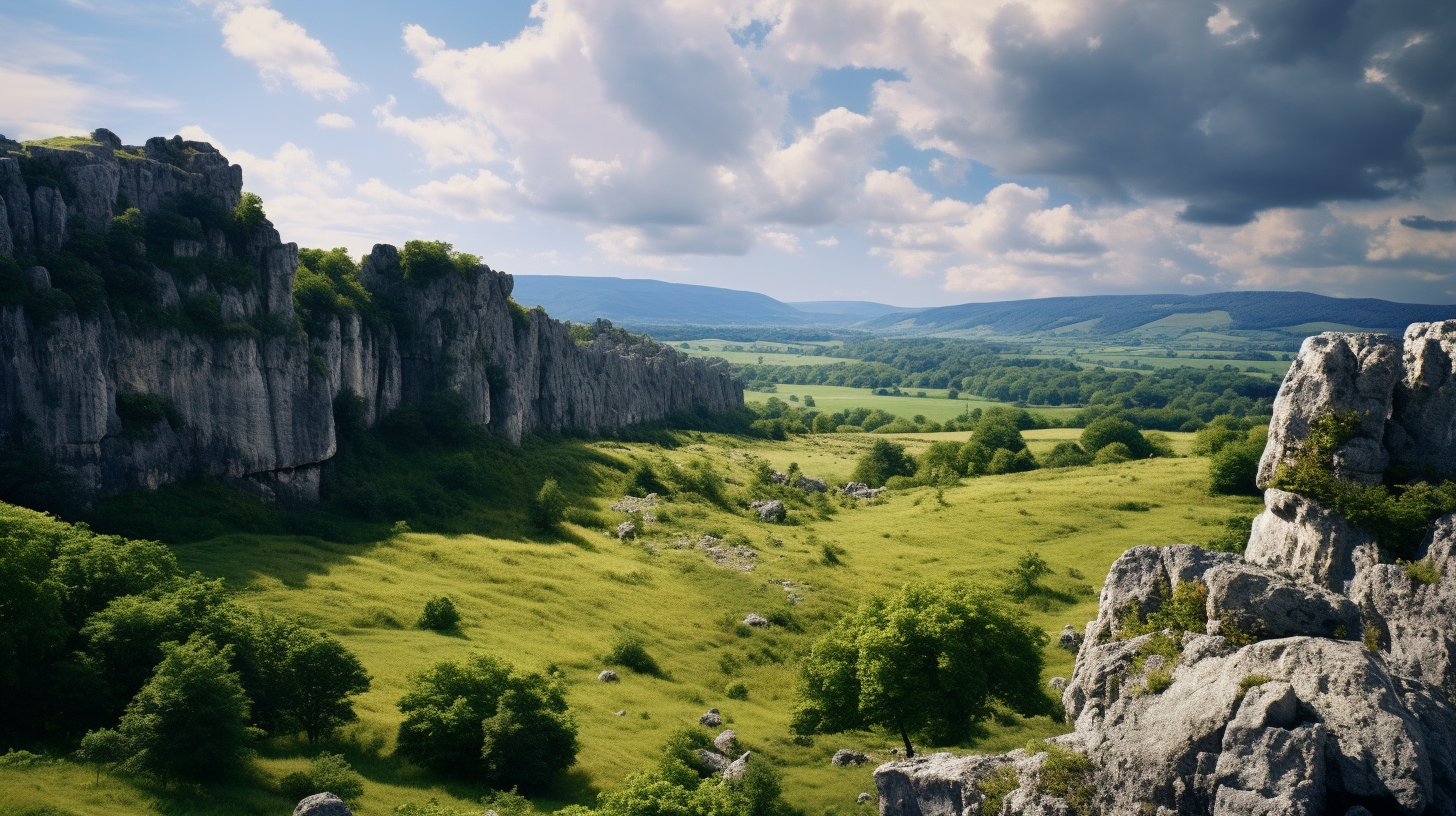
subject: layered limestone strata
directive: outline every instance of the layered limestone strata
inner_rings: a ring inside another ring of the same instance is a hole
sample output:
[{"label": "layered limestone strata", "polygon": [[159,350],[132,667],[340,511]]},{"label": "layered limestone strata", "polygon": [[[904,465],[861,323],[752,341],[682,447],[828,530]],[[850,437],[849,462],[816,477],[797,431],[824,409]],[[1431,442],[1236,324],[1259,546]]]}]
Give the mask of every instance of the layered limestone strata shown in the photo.
[{"label": "layered limestone strata", "polygon": [[[423,283],[403,279],[396,248],[378,244],[360,274],[376,301],[389,303],[391,318],[374,325],[353,314],[334,318],[311,337],[298,328],[292,296],[298,251],[265,222],[240,239],[213,228],[200,241],[178,240],[164,250],[177,257],[219,259],[252,267],[254,280],[242,290],[203,275],[186,282],[151,264],[157,306],[175,311],[190,299],[216,295],[228,331],[205,334],[139,323],[110,306],[83,318],[70,311],[44,321],[23,304],[0,307],[0,444],[37,449],[71,472],[89,495],[164,484],[197,473],[241,479],[271,496],[308,500],[318,496],[320,468],[336,451],[333,403],[346,390],[362,398],[366,424],[445,389],[463,395],[475,423],[514,442],[533,430],[612,430],[686,411],[721,412],[743,406],[742,391],[726,368],[597,325],[589,342],[576,342],[568,326],[511,302],[512,277],[485,267]],[[242,197],[242,170],[205,143],[155,137],[141,147],[125,146],[109,131],[97,130],[88,141],[0,154],[0,251],[27,261],[32,296],[52,287],[50,271],[36,263],[74,238],[77,229],[108,230],[121,208],[136,207],[145,218],[177,205],[185,196],[232,210]],[[117,397],[160,397],[168,418],[144,429],[123,428]]]},{"label": "layered limestone strata", "polygon": [[[1115,562],[1103,587],[1097,619],[1087,624],[1061,703],[1074,731],[1053,741],[1090,758],[1091,807],[1108,814],[1252,816],[1256,814],[1456,816],[1456,561],[1456,513],[1433,521],[1415,556],[1434,568],[1434,583],[1413,577],[1402,564],[1384,563],[1375,538],[1311,499],[1270,487],[1244,555],[1211,552],[1187,545],[1131,548]],[[1307,339],[1276,400],[1260,481],[1267,487],[1280,464],[1298,454],[1313,422],[1325,413],[1361,413],[1354,437],[1328,463],[1345,479],[1372,483],[1392,474],[1451,474],[1456,463],[1456,321],[1410,326],[1402,343],[1382,335],[1326,334]],[[1049,793],[1041,774],[1047,754],[1017,752],[990,756],[935,755],[888,763],[875,772],[883,816],[984,813],[982,783],[1003,767],[1014,769],[1021,787],[1000,799],[1002,816],[1077,813],[1067,798]],[[1131,603],[1142,613],[1156,612],[1179,586],[1195,580],[1206,594],[1204,631],[1178,633],[1180,652],[1171,666],[1151,646],[1158,633],[1130,637],[1118,629]]]}]

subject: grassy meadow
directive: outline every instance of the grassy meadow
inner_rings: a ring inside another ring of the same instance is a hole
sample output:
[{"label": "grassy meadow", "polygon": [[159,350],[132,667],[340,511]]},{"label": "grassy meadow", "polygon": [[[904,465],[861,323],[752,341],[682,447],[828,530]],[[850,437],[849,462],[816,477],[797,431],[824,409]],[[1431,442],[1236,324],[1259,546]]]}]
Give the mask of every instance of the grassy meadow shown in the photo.
[{"label": "grassy meadow", "polygon": [[[751,404],[763,404],[771,397],[776,397],[796,407],[804,407],[803,399],[806,395],[814,397],[816,411],[832,413],[858,407],[881,410],[908,419],[916,415],[940,422],[960,417],[969,411],[978,408],[985,409],[1006,404],[1000,402],[969,395],[953,400],[948,399],[946,389],[911,389],[898,396],[879,396],[870,389],[825,385],[779,384],[773,393],[745,391],[745,401]],[[1073,407],[1033,407],[1026,410],[1050,417],[1069,417],[1081,409]],[[799,397],[799,402],[789,401],[790,395]],[[912,396],[922,390],[926,397]]]},{"label": "grassy meadow", "polygon": [[[1205,458],[1176,458],[968,479],[955,487],[900,490],[870,502],[794,500],[787,524],[763,524],[742,505],[762,492],[750,475],[759,460],[842,484],[875,435],[823,435],[776,442],[697,433],[675,435],[676,445],[570,440],[551,442],[588,472],[573,495],[575,522],[549,536],[407,533],[346,545],[304,536],[233,534],[173,546],[185,569],[223,577],[240,602],[268,611],[292,614],[335,635],[363,661],[375,684],[355,702],[360,720],[326,748],[342,751],[366,779],[361,814],[386,814],[399,804],[436,798],[443,806],[467,808],[487,792],[479,786],[430,774],[389,757],[401,716],[395,705],[411,672],[482,649],[524,669],[561,671],[581,734],[578,762],[552,789],[532,799],[539,812],[594,800],[595,794],[654,762],[665,736],[715,706],[746,746],[784,771],[785,798],[808,815],[870,813],[874,805],[855,805],[856,794],[873,790],[873,764],[833,769],[828,760],[839,747],[860,748],[883,762],[898,739],[884,732],[852,733],[796,742],[788,730],[798,654],[861,599],[916,581],[963,580],[994,585],[1026,550],[1038,551],[1055,570],[1020,610],[1052,637],[1044,678],[1070,675],[1073,657],[1053,645],[1064,624],[1080,626],[1094,616],[1101,580],[1112,560],[1131,545],[1208,541],[1231,515],[1251,513],[1255,499],[1208,496]],[[261,748],[254,776],[222,787],[169,789],[107,776],[70,762],[20,769],[0,768],[0,815],[283,814],[294,804],[272,789],[279,777],[305,767],[314,749],[285,740]],[[608,508],[622,493],[625,469],[641,460],[664,472],[704,460],[726,479],[725,502],[680,499],[665,503],[637,541],[620,542],[609,531],[627,517]],[[1025,720],[1015,715],[995,718],[972,743],[949,747],[969,751],[1004,751],[1069,728],[1046,717]],[[640,637],[663,671],[651,677],[617,666],[620,683],[598,683],[604,656],[624,634]],[[758,553],[752,572],[720,567],[690,543],[707,533]],[[456,633],[429,632],[414,627],[426,598],[451,596],[465,618]],[[961,407],[956,401],[881,397],[896,414],[927,413],[921,406]],[[1028,442],[1038,453],[1078,430],[1028,431]],[[912,453],[939,438],[966,438],[963,433],[900,436]],[[779,621],[766,631],[739,624],[752,611]],[[811,388],[821,408],[833,408],[830,389]],[[727,697],[730,682],[747,685],[746,700]],[[1172,434],[1176,449],[1186,450],[1189,435]]]}]

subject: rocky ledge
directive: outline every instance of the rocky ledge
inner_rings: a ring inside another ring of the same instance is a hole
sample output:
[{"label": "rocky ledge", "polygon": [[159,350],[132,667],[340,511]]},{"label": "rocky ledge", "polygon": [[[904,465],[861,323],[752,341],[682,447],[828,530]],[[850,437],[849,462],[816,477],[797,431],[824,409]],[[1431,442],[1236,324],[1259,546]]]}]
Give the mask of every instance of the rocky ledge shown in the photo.
[{"label": "rocky ledge", "polygon": [[[969,756],[938,754],[884,764],[876,772],[882,816],[1033,815],[1037,814],[1268,815],[1456,814],[1456,574],[1456,514],[1437,518],[1413,555],[1423,569],[1387,562],[1374,537],[1308,497],[1270,488],[1243,556],[1184,545],[1132,548],[1115,561],[1103,586],[1097,619],[1087,624],[1061,701],[1074,730],[1033,753]],[[1382,335],[1326,334],[1307,339],[1279,393],[1259,481],[1269,486],[1280,464],[1300,454],[1314,422],[1332,413],[1355,417],[1353,434],[1327,465],[1346,480],[1374,484],[1394,473],[1452,473],[1456,466],[1456,322],[1411,325],[1403,344]]]},{"label": "rocky ledge", "polygon": [[[427,280],[406,279],[394,246],[376,245],[359,277],[388,317],[371,321],[358,314],[338,314],[304,331],[293,310],[298,251],[265,220],[242,229],[222,229],[205,220],[207,212],[231,214],[242,199],[243,171],[207,143],[154,137],[143,146],[126,146],[111,132],[99,129],[88,139],[54,140],[0,153],[0,256],[0,262],[25,269],[23,283],[0,287],[0,447],[33,449],[70,472],[87,496],[172,482],[194,473],[230,478],[270,496],[308,500],[318,496],[320,465],[336,453],[335,400],[347,391],[361,398],[365,423],[448,390],[464,397],[471,420],[512,442],[535,430],[607,431],[687,412],[718,412],[743,407],[742,392],[725,366],[698,360],[600,323],[585,333],[511,302],[512,277],[484,266]],[[109,277],[98,305],[63,291],[87,274],[78,246],[116,246],[116,217],[134,207],[141,235],[121,242],[137,279],[122,286]],[[116,307],[127,296],[132,312]]]}]

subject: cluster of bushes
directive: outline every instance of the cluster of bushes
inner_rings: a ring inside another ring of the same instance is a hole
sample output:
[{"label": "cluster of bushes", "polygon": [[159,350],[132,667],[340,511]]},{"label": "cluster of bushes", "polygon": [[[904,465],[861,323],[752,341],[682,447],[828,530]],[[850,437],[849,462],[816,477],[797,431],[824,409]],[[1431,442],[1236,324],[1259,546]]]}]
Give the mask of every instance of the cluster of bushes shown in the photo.
[{"label": "cluster of bushes", "polygon": [[1209,473],[1211,494],[1257,494],[1261,491],[1256,483],[1258,464],[1264,452],[1268,434],[1268,425],[1230,417],[1220,417],[1195,433],[1192,448],[1193,455],[1210,457]]},{"label": "cluster of bushes", "polygon": [[13,744],[81,744],[90,758],[166,779],[210,779],[238,769],[252,742],[265,733],[277,736],[301,734],[316,742],[355,717],[350,698],[368,689],[371,681],[355,656],[333,638],[286,617],[261,614],[226,598],[221,581],[182,575],[171,552],[159,543],[99,535],[28,510],[0,505],[0,657],[0,696],[10,702],[0,709],[0,739]]},{"label": "cluster of bushes", "polygon": [[569,711],[559,676],[517,671],[511,664],[487,654],[472,654],[460,662],[442,661],[412,676],[398,706],[405,717],[398,731],[397,754],[433,770],[479,780],[496,788],[539,789],[574,761],[578,750],[577,727]]},{"label": "cluster of bushes", "polygon": [[1089,424],[1082,432],[1080,442],[1062,441],[1039,460],[1029,450],[1022,434],[1022,424],[1030,421],[1027,411],[993,407],[976,418],[973,437],[966,442],[936,441],[918,458],[907,455],[902,445],[879,439],[858,459],[852,479],[877,487],[903,488],[918,485],[950,484],[961,478],[1021,472],[1044,467],[1054,468],[1118,463],[1136,459],[1174,455],[1167,437],[1157,432],[1143,434],[1132,423],[1114,416],[1103,417]]},{"label": "cluster of bushes", "polygon": [[347,249],[341,247],[330,250],[303,248],[298,250],[299,262],[295,278],[293,297],[298,321],[310,336],[325,338],[332,318],[360,314],[371,324],[380,325],[385,321],[385,312],[376,304],[359,279],[359,266],[348,253]]},{"label": "cluster of bushes", "polygon": [[796,811],[782,799],[782,783],[778,772],[756,752],[746,765],[744,775],[734,779],[715,778],[699,757],[698,750],[714,750],[711,734],[702,729],[680,728],[668,738],[660,758],[653,769],[628,776],[618,788],[598,794],[596,808],[573,805],[558,811],[557,816],[712,816],[791,816]]}]

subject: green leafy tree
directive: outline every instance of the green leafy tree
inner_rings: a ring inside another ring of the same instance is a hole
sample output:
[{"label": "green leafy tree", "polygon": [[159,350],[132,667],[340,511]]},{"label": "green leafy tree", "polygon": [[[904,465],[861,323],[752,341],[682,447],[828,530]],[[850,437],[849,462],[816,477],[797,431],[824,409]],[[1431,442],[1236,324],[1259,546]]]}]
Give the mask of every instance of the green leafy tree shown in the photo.
[{"label": "green leafy tree", "polygon": [[1265,440],[1245,438],[1222,444],[1209,460],[1209,493],[1214,494],[1257,494],[1261,491],[1256,483],[1258,466],[1265,447]]},{"label": "green leafy tree", "polygon": [[1044,632],[999,603],[991,593],[961,584],[911,584],[893,596],[868,599],[815,644],[801,666],[799,696],[791,726],[798,734],[833,733],[882,726],[901,736],[908,756],[913,756],[912,735],[920,735],[942,744],[967,738],[974,724],[988,717],[996,701],[1026,717],[1051,711],[1050,701],[1041,689],[1042,649],[1048,640]]},{"label": "green leafy tree", "polygon": [[546,479],[530,507],[532,523],[539,529],[543,531],[554,529],[564,518],[568,503],[567,497],[554,479]]},{"label": "green leafy tree", "polygon": [[[460,662],[443,661],[410,678],[406,694],[398,704],[405,718],[399,729],[398,753],[409,760],[440,771],[479,778],[491,785],[515,784],[538,785],[571,764],[577,751],[576,730],[559,683],[536,674],[517,674],[511,664],[489,655],[475,654]],[[529,761],[511,760],[511,752],[518,752]]]},{"label": "green leafy tree", "polygon": [[1128,461],[1134,457],[1128,446],[1121,442],[1112,442],[1099,449],[1093,458],[1093,464],[1116,464]]},{"label": "green leafy tree", "polygon": [[243,192],[232,214],[236,222],[247,230],[251,230],[265,223],[266,218],[261,197],[253,193]]},{"label": "green leafy tree", "polygon": [[468,278],[480,263],[479,256],[456,252],[450,243],[441,241],[409,240],[400,253],[401,266],[407,280],[418,282],[426,282],[442,278],[452,273]]},{"label": "green leafy tree", "polygon": [[1223,425],[1209,425],[1195,432],[1191,447],[1191,453],[1196,456],[1211,456],[1217,453],[1227,444],[1239,441],[1244,438],[1244,434],[1239,431]]},{"label": "green leafy tree", "polygon": [[918,459],[919,463],[917,477],[929,484],[951,483],[962,476],[966,475],[962,444],[946,441],[934,442]]},{"label": "green leafy tree", "polygon": [[82,739],[80,746],[76,753],[76,758],[83,762],[91,764],[96,768],[96,780],[98,784],[103,770],[109,767],[114,767],[130,758],[131,750],[127,739],[119,732],[113,729],[102,729],[88,732]]},{"label": "green leafy tree", "polygon": [[1064,441],[1058,443],[1047,453],[1040,458],[1044,468],[1059,468],[1083,466],[1091,464],[1093,457],[1086,452],[1078,443],[1070,441]]},{"label": "green leafy tree", "polygon": [[1129,458],[1136,459],[1148,458],[1153,452],[1151,444],[1132,423],[1115,416],[1107,416],[1089,423],[1083,430],[1080,440],[1082,448],[1094,456],[1109,444],[1120,443],[1126,446],[1129,452]]},{"label": "green leafy tree", "polygon": [[279,707],[289,730],[303,732],[312,745],[330,736],[341,726],[358,719],[350,698],[369,690],[372,680],[356,656],[334,638],[311,629],[296,627],[289,633],[282,662],[278,668],[275,681],[282,691]]},{"label": "green leafy tree", "polygon": [[987,414],[977,423],[974,433],[974,439],[991,452],[1002,449],[1015,453],[1025,449],[1026,445],[1020,429],[1012,418],[1003,414]]},{"label": "green leafy tree", "polygon": [[418,622],[419,628],[436,631],[448,631],[458,626],[461,617],[453,602],[448,597],[440,596],[427,600],[423,612]]},{"label": "green leafy tree", "polygon": [[915,461],[905,453],[904,446],[879,438],[858,460],[850,480],[864,483],[872,487],[882,486],[892,476],[912,476],[915,471]]},{"label": "green leafy tree", "polygon": [[1019,598],[1024,598],[1034,593],[1039,587],[1039,582],[1041,578],[1051,573],[1051,567],[1037,552],[1027,551],[1018,559],[1017,563],[1010,572],[1010,590],[1013,596]]},{"label": "green leafy tree", "polygon": [[994,452],[989,450],[977,440],[971,439],[962,446],[960,470],[968,476],[981,476],[987,473]]},{"label": "green leafy tree", "polygon": [[818,434],[831,433],[835,432],[842,417],[836,414],[820,413],[815,416],[812,425],[813,433]]},{"label": "green leafy tree", "polygon": [[163,646],[164,657],[152,677],[129,704],[117,730],[130,755],[124,767],[166,780],[206,780],[226,777],[238,771],[249,753],[248,744],[260,734],[248,725],[250,704],[236,672],[230,671],[231,647],[218,648],[209,637],[197,636],[182,644],[168,643]]},{"label": "green leafy tree", "polygon": [[579,749],[576,723],[568,711],[561,684],[532,673],[521,677],[501,697],[495,714],[482,722],[482,755],[485,767],[485,777],[496,787],[519,787],[528,790],[540,790],[548,785],[557,772],[571,765]]}]

